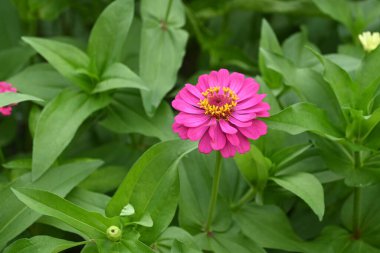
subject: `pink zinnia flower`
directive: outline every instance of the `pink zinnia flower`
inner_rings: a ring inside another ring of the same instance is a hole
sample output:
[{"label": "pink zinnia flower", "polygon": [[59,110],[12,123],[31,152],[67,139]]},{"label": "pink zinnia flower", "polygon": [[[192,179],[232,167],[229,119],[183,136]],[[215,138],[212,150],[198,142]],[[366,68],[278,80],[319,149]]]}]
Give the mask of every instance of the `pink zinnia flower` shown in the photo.
[{"label": "pink zinnia flower", "polygon": [[270,108],[269,104],[262,101],[267,94],[258,94],[259,84],[252,78],[247,78],[242,74],[234,72],[231,75],[225,68],[218,71],[213,71],[209,74],[205,74],[200,76],[196,85],[186,84],[184,88],[180,91],[172,102],[172,106],[180,112],[175,118],[173,129],[183,139],[189,139],[193,141],[200,140],[198,148],[200,152],[208,154],[213,150],[219,150],[224,158],[235,156],[236,151],[244,153],[250,150],[250,144],[248,139],[257,139],[261,136],[267,133],[267,127],[265,123],[257,119],[260,117],[268,117]]},{"label": "pink zinnia flower", "polygon": [[[11,84],[4,82],[0,82],[0,93],[9,92],[17,92],[17,89],[13,87],[12,86]],[[12,107],[11,106],[8,106],[4,107],[0,107],[0,114],[7,116],[11,115],[12,109]]]}]

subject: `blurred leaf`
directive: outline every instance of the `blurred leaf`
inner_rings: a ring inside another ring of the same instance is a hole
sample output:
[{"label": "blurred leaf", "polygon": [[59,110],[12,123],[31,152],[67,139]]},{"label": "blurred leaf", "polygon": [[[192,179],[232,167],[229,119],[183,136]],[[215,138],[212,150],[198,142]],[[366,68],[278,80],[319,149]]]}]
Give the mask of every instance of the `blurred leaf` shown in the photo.
[{"label": "blurred leaf", "polygon": [[48,39],[29,37],[23,37],[23,40],[31,46],[49,62],[58,72],[83,89],[88,90],[91,88],[89,83],[82,77],[83,73],[80,71],[85,71],[89,65],[89,59],[87,55],[82,51],[76,47],[69,44]]},{"label": "blurred leaf", "polygon": [[39,235],[41,236],[36,236],[29,239],[25,238],[24,239],[20,239],[14,242],[6,248],[5,247],[4,253],[28,253],[32,252],[45,253],[57,253],[70,248],[85,244],[87,242],[74,242],[43,235]]},{"label": "blurred leaf", "polygon": [[94,69],[93,70],[100,75],[113,63],[120,61],[122,51],[134,14],[134,0],[116,0],[109,5],[100,15],[95,24],[91,32],[88,44],[88,53],[90,57],[91,65]]},{"label": "blurred leaf", "polygon": [[6,92],[4,93],[0,93],[0,107],[7,106],[13,104],[15,104],[26,101],[30,101],[43,102],[43,100],[39,98],[29,95],[25,94],[10,92]]},{"label": "blurred leaf", "polygon": [[141,36],[140,59],[140,75],[142,79],[146,84],[150,90],[142,92],[144,108],[148,115],[152,117],[165,95],[174,85],[176,81],[177,72],[182,63],[182,59],[185,53],[185,48],[188,36],[187,32],[181,29],[185,22],[185,15],[183,6],[181,0],[173,0],[169,13],[167,22],[165,19],[166,11],[170,0],[156,0],[158,1],[143,0],[141,3],[141,14],[143,22]]},{"label": "blurred leaf", "polygon": [[92,93],[97,93],[120,88],[135,88],[143,90],[148,90],[148,89],[141,79],[125,65],[121,63],[115,63],[106,68],[101,78],[101,81],[97,84]]},{"label": "blurred leaf", "polygon": [[65,90],[45,106],[40,116],[37,124],[33,146],[33,156],[32,171],[34,180],[40,177],[53,163],[70,142],[73,138],[80,125],[94,112],[106,106],[109,102],[109,98],[104,96],[89,96],[83,93],[71,90]]},{"label": "blurred leaf", "polygon": [[324,214],[325,209],[324,202],[324,193],[323,188],[321,184],[316,177],[309,173],[299,172],[282,176],[273,177],[269,178],[277,184],[293,193],[305,201],[310,207],[313,211],[318,217],[321,222]]},{"label": "blurred leaf", "polygon": [[0,191],[0,197],[2,200],[0,211],[0,233],[0,249],[2,249],[6,244],[8,242],[34,223],[41,215],[31,210],[16,198],[16,197],[9,188],[24,187],[30,187],[47,190],[62,196],[66,195],[69,192],[80,182],[94,171],[98,167],[103,163],[98,160],[86,160],[81,160],[55,167],[48,171],[36,181],[32,182],[32,177],[31,173],[25,174],[18,178]]},{"label": "blurred leaf", "polygon": [[68,0],[57,0],[53,1],[47,0],[13,0],[13,3],[16,5],[20,15],[23,19],[28,20],[30,23],[37,19],[50,20],[54,19],[69,5],[70,1]]},{"label": "blurred leaf", "polygon": [[32,95],[40,98],[46,101],[48,101],[55,97],[60,92],[69,85],[69,81],[64,78],[55,70],[49,65],[45,63],[30,66],[26,68],[22,71],[13,76],[8,80],[13,86],[17,88],[19,92]]},{"label": "blurred leaf", "polygon": [[156,137],[163,141],[176,138],[174,133],[173,133],[171,125],[175,121],[171,107],[164,101],[158,108],[154,117],[150,118],[148,117],[143,109],[141,98],[135,95],[126,93],[120,93],[115,96],[113,101],[108,108],[108,112],[106,118],[101,123],[102,125],[111,130],[118,133],[138,133],[147,136]]},{"label": "blurred leaf", "polygon": [[318,134],[329,138],[335,140],[342,138],[342,134],[333,127],[330,123],[325,113],[320,109],[314,105],[309,103],[297,103],[270,117],[264,120],[268,124],[269,128],[280,130],[284,131],[293,135],[308,131],[314,132]]},{"label": "blurred leaf", "polygon": [[133,166],[111,200],[107,208],[106,213],[110,216],[119,215],[123,207],[127,204],[131,204],[135,209],[137,218],[141,217],[148,213],[152,216],[154,224],[152,228],[143,229],[142,236],[142,240],[152,243],[157,237],[170,223],[174,215],[177,206],[179,194],[179,184],[177,166],[181,158],[196,147],[195,143],[178,140],[159,143],[155,145],[145,152]]},{"label": "blurred leaf", "polygon": [[22,46],[24,47],[15,47],[8,49],[0,51],[0,80],[4,80],[12,76],[12,75],[16,73],[29,61],[31,57],[35,55],[35,52],[28,47]]},{"label": "blurred leaf", "polygon": [[0,50],[2,50],[13,47],[17,44],[20,38],[21,34],[21,22],[19,19],[17,11],[11,0],[2,0],[0,3],[0,32],[1,36],[0,45]]},{"label": "blurred leaf", "polygon": [[42,214],[54,217],[64,222],[77,229],[88,236],[90,238],[94,239],[106,237],[107,228],[113,225],[119,226],[117,225],[118,219],[113,219],[107,218],[95,212],[90,212],[52,193],[46,191],[29,188],[12,188],[12,190],[19,199],[32,209]]}]

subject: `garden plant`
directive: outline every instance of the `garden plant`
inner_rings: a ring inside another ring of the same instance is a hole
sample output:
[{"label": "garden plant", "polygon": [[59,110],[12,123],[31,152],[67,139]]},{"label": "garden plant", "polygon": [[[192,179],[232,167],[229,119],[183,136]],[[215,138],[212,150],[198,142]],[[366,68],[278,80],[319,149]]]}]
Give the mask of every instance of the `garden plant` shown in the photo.
[{"label": "garden plant", "polygon": [[96,253],[270,253],[293,252],[316,253],[380,253],[380,0],[43,0],[0,0],[0,253],[44,253],[67,252]]}]

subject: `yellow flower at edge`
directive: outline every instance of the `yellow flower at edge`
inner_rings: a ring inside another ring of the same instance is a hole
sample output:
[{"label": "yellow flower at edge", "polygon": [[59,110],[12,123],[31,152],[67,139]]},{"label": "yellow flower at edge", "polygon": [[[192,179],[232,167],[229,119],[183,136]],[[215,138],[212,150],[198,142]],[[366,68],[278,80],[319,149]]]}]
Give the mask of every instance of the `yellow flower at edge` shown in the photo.
[{"label": "yellow flower at edge", "polygon": [[379,32],[375,32],[373,33],[366,31],[368,32],[364,32],[358,36],[361,43],[365,51],[370,52],[374,50],[379,46],[380,42],[380,34]]}]

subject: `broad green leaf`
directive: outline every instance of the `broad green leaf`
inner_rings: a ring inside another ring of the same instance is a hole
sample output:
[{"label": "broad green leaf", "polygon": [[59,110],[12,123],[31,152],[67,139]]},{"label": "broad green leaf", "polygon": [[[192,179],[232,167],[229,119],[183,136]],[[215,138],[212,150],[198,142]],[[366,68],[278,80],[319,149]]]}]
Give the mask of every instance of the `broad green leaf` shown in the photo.
[{"label": "broad green leaf", "polygon": [[260,49],[260,53],[265,58],[267,67],[274,70],[282,76],[285,84],[291,87],[302,101],[306,101],[314,104],[326,111],[327,115],[332,123],[342,129],[345,129],[345,119],[342,110],[339,105],[337,98],[330,86],[323,78],[321,74],[314,70],[309,68],[297,68],[292,62],[277,54],[271,52],[264,49]]},{"label": "broad green leaf", "polygon": [[305,201],[310,207],[320,220],[322,220],[324,213],[325,209],[324,202],[324,195],[323,188],[321,184],[316,177],[311,174],[302,172],[297,172],[299,173],[295,173],[282,176],[273,177],[269,178],[277,184],[293,193]]},{"label": "broad green leaf", "polygon": [[76,187],[67,195],[66,199],[76,205],[89,211],[97,212],[103,215],[105,214],[105,209],[108,203],[111,198],[107,195],[87,190],[80,187]]},{"label": "broad green leaf", "polygon": [[107,68],[101,78],[101,80],[96,86],[92,93],[97,93],[106,91],[114,89],[127,88],[134,88],[144,90],[148,90],[142,80],[132,71],[125,65],[121,63],[114,63]]},{"label": "broad green leaf", "polygon": [[255,145],[251,145],[251,150],[248,152],[242,155],[239,154],[234,157],[235,161],[240,171],[245,178],[252,186],[260,191],[264,189],[268,179],[269,175],[269,170],[271,165],[270,162]]},{"label": "broad green leaf", "polygon": [[180,140],[158,143],[145,152],[133,166],[120,186],[110,202],[106,211],[107,215],[112,216],[119,215],[122,209],[125,205],[130,204],[135,208],[136,213],[136,217],[141,217],[147,213],[151,215],[154,223],[153,227],[144,229],[142,233],[142,237],[144,241],[153,242],[156,238],[170,223],[174,215],[177,206],[179,195],[179,189],[178,172],[177,167],[180,160],[184,155],[196,148],[196,143]]},{"label": "broad green leaf", "polygon": [[99,238],[105,238],[107,228],[113,225],[119,226],[118,219],[113,219],[107,218],[96,212],[90,212],[52,193],[46,191],[29,188],[12,188],[12,190],[19,199],[32,209],[42,214],[54,217],[66,223],[76,229],[85,234],[90,238],[94,239]]},{"label": "broad green leaf", "polygon": [[95,24],[91,32],[88,44],[88,53],[90,57],[91,64],[95,71],[100,75],[104,72],[103,71],[113,63],[121,60],[122,51],[134,14],[134,0],[116,0],[109,5],[100,15]]},{"label": "broad green leaf", "polygon": [[136,95],[125,93],[120,93],[115,96],[113,101],[108,108],[108,113],[105,119],[101,123],[102,125],[111,130],[118,133],[138,133],[147,136],[156,137],[163,141],[176,138],[172,130],[172,123],[175,121],[171,107],[164,101],[157,109],[155,116],[151,118],[147,116],[143,109],[141,98]]},{"label": "broad green leaf", "polygon": [[356,240],[352,238],[352,234],[342,228],[334,226],[327,226],[322,232],[320,237],[316,240],[314,244],[320,246],[320,252],[324,252],[327,250],[332,249],[334,253],[380,253],[380,250],[369,244],[366,240],[360,239]]},{"label": "broad green leaf", "polygon": [[[147,0],[142,0],[141,5],[142,27],[141,36],[140,59],[140,75],[142,79],[146,84],[150,90],[148,91],[142,91],[143,101],[145,110],[149,116],[153,116],[166,93],[172,89],[177,79],[177,73],[182,63],[182,59],[185,53],[185,48],[188,37],[188,33],[181,28],[185,22],[185,12],[181,0],[159,0],[155,1]],[[168,3],[172,3],[167,22],[164,21]]]},{"label": "broad green leaf", "polygon": [[357,82],[360,84],[361,88],[366,88],[372,84],[373,82],[377,81],[377,88],[379,85],[380,72],[378,71],[380,67],[380,64],[378,60],[380,56],[380,47],[377,48],[377,49],[365,55],[358,70],[357,69],[356,78]]},{"label": "broad green leaf", "polygon": [[89,59],[87,55],[82,51],[74,46],[69,44],[48,39],[28,37],[23,37],[23,40],[31,46],[49,62],[57,71],[77,85],[83,89],[87,90],[91,88],[89,83],[83,78],[81,71],[87,69],[89,65]]},{"label": "broad green leaf", "polygon": [[31,164],[32,160],[29,158],[22,158],[18,159],[12,160],[8,162],[1,165],[3,167],[9,169],[26,169],[31,170]]},{"label": "broad green leaf", "polygon": [[313,52],[318,58],[324,66],[324,79],[329,83],[337,98],[341,107],[345,109],[348,108],[352,108],[356,106],[355,95],[357,95],[359,91],[358,85],[352,81],[348,73],[340,67],[334,63],[313,50]]},{"label": "broad green leaf", "polygon": [[33,65],[28,67],[22,71],[8,79],[9,83],[16,87],[19,92],[32,95],[40,98],[47,101],[51,100],[53,98],[65,88],[69,86],[70,82],[63,77],[54,69],[48,64],[44,63]]},{"label": "broad green leaf", "polygon": [[106,106],[109,102],[109,98],[104,96],[90,96],[83,93],[71,90],[65,90],[49,103],[45,107],[41,113],[37,125],[33,145],[33,156],[32,171],[34,180],[41,176],[54,162],[70,142],[73,138],[80,125],[94,112]]},{"label": "broad green leaf", "polygon": [[45,174],[37,180],[33,182],[31,173],[28,173],[18,178],[0,191],[0,197],[2,200],[0,207],[0,217],[3,217],[0,220],[0,250],[6,245],[6,243],[15,237],[35,222],[41,215],[31,210],[16,198],[10,189],[12,187],[33,187],[33,188],[46,190],[64,196],[73,189],[76,185],[93,172],[103,163],[98,160],[78,160],[78,161],[62,165],[51,169]]},{"label": "broad green leaf", "polygon": [[321,11],[329,16],[333,19],[338,21],[344,24],[349,28],[350,28],[351,22],[351,14],[350,7],[347,0],[336,0],[332,1],[328,0],[312,0],[314,3]]},{"label": "broad green leaf", "polygon": [[332,126],[324,111],[320,109],[314,105],[309,103],[297,103],[270,117],[264,120],[268,125],[271,129],[281,130],[294,135],[309,131],[313,132],[331,139],[338,139],[342,138],[342,134]]},{"label": "broad green leaf", "polygon": [[[201,252],[195,242],[193,237],[186,231],[181,228],[177,227],[169,227],[162,233],[154,244],[157,248],[158,252],[163,253],[175,253],[179,252],[188,253],[199,253]],[[175,251],[175,248],[173,244],[175,244],[177,248],[182,246],[183,251]],[[180,242],[181,246],[178,245]]]},{"label": "broad green leaf", "polygon": [[4,93],[0,93],[0,107],[7,106],[11,104],[15,104],[26,101],[33,101],[42,103],[45,102],[41,99],[30,95],[18,93],[10,92],[6,92]]},{"label": "broad green leaf", "polygon": [[48,236],[40,235],[41,236],[36,236],[29,239],[25,238],[24,239],[20,239],[14,242],[6,248],[5,247],[4,253],[29,253],[33,252],[44,253],[57,253],[65,250],[70,248],[85,244],[87,242],[76,242],[64,240]]},{"label": "broad green leaf", "polygon": [[[301,240],[294,232],[286,216],[281,209],[276,206],[260,206],[252,204],[245,206],[236,213],[234,217],[245,235],[257,243],[260,247],[284,250],[292,252],[303,252],[307,253],[312,252],[316,253],[321,251],[318,250],[319,246],[315,247],[311,244]],[[327,250],[325,252],[333,253]]]},{"label": "broad green leaf", "polygon": [[[264,19],[261,26],[260,48],[282,55],[282,49],[280,45],[274,32],[267,21]],[[267,67],[267,61],[260,51],[259,56],[259,66],[264,80],[268,85],[270,87],[280,87],[282,84],[282,79],[281,75],[272,70]]]},{"label": "broad green leaf", "polygon": [[285,147],[279,150],[270,157],[270,159],[274,164],[276,168],[276,172],[280,172],[281,174],[281,169],[282,169],[296,162],[300,159],[302,159],[301,155],[305,153],[305,151],[309,150],[312,145],[310,144],[296,144],[298,145],[288,146],[290,147]]},{"label": "broad green leaf", "polygon": [[256,242],[249,238],[239,233],[229,231],[222,233],[213,233],[213,236],[209,236],[205,233],[199,234],[196,237],[196,239],[200,245],[201,245],[202,249],[214,252],[223,253],[239,252],[240,253],[249,253],[253,252],[258,253],[264,253],[266,252],[262,247],[258,246]]},{"label": "broad green leaf", "polygon": [[35,56],[35,52],[28,47],[23,46],[25,47],[15,47],[8,49],[0,51],[0,80],[4,80],[10,77],[14,74],[18,72],[29,60],[34,54]]}]

